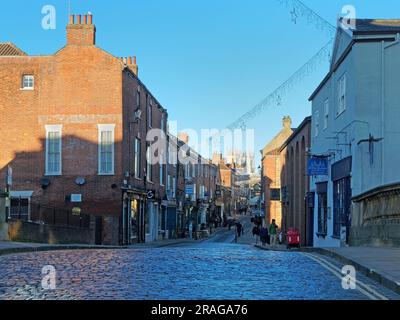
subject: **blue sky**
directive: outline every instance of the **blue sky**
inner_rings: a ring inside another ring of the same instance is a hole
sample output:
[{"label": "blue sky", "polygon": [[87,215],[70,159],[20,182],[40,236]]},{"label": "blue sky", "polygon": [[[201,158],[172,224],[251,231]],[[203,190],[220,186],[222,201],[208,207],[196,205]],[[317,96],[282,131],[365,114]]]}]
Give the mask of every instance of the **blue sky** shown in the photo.
[{"label": "blue sky", "polygon": [[[169,112],[170,120],[177,120],[180,129],[224,128],[267,96],[329,41],[328,37],[299,15],[296,25],[292,20],[290,11],[275,0],[144,0],[140,1],[130,0],[71,0],[72,12],[82,14],[92,11],[97,29],[97,45],[117,56],[137,56],[140,78]],[[11,41],[30,54],[52,54],[65,44],[65,26],[68,20],[68,0],[7,0],[0,3],[0,41]],[[256,149],[260,150],[281,128],[281,117],[289,114],[293,119],[293,126],[297,126],[310,112],[309,96],[328,71],[328,62],[319,65],[317,70],[305,79],[283,98],[280,106],[272,106],[248,124],[256,131]],[[339,0],[304,0],[303,2],[332,24],[336,24],[336,18],[344,5],[353,4],[357,11],[357,18],[395,18],[400,16],[400,2],[396,0],[386,0],[382,1],[362,0],[343,1]],[[49,4],[57,8],[57,30],[46,31],[41,28],[42,7]]]}]

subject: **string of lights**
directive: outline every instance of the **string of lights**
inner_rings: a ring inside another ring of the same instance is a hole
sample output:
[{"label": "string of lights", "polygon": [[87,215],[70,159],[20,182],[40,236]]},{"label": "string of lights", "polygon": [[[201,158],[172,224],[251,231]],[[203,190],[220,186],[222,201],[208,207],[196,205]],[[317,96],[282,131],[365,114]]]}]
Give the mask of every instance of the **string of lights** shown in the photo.
[{"label": "string of lights", "polygon": [[318,65],[330,60],[334,37],[336,32],[336,28],[314,11],[299,0],[276,0],[287,9],[291,10],[292,22],[296,24],[299,17],[306,19],[307,24],[313,24],[319,30],[327,34],[330,40],[325,46],[308,61],[281,85],[274,91],[249,111],[242,116],[236,121],[226,128],[232,130],[239,128],[245,130],[249,121],[255,118],[269,106],[273,105],[280,106],[282,103],[282,99],[293,89],[295,85],[299,83],[313,72],[314,72]]},{"label": "string of lights", "polygon": [[261,113],[268,107],[273,105],[280,106],[282,103],[282,99],[294,88],[296,84],[300,83],[304,78],[308,76],[315,71],[318,65],[325,62],[330,59],[330,54],[333,43],[333,39],[331,39],[323,48],[308,61],[290,77],[274,91],[249,111],[246,113],[236,121],[227,127],[228,129],[233,130],[237,128],[245,129],[248,122],[256,117]]},{"label": "string of lights", "polygon": [[299,18],[305,20],[308,25],[313,24],[316,28],[318,30],[325,33],[329,38],[333,38],[336,32],[336,28],[326,20],[314,11],[299,0],[276,0],[283,6],[290,11],[291,19],[293,23],[297,24]]}]

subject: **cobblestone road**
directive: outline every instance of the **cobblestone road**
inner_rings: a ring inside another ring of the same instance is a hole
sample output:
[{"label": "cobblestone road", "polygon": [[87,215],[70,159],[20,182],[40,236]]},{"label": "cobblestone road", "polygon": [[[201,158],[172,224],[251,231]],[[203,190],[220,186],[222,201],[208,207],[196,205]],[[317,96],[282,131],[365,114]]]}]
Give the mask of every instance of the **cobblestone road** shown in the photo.
[{"label": "cobblestone road", "polygon": [[[31,253],[8,255],[0,257],[0,268],[2,275],[0,281],[0,299],[131,299],[135,300],[148,299],[246,299],[250,300],[267,299],[366,299],[359,291],[341,289],[341,281],[318,264],[300,253],[267,252],[255,249],[251,246],[208,242],[202,244],[178,247],[124,250],[66,251]],[[46,265],[53,265],[57,272],[55,290],[47,291],[41,289],[42,269]]]}]

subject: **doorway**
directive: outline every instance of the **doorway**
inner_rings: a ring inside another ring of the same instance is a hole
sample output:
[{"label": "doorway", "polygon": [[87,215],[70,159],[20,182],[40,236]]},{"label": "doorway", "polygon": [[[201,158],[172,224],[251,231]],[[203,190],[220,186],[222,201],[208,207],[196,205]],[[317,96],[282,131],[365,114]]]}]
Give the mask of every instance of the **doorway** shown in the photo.
[{"label": "doorway", "polygon": [[98,245],[102,245],[103,239],[102,240],[103,234],[102,236],[103,222],[103,217],[96,217],[95,220],[95,244]]}]

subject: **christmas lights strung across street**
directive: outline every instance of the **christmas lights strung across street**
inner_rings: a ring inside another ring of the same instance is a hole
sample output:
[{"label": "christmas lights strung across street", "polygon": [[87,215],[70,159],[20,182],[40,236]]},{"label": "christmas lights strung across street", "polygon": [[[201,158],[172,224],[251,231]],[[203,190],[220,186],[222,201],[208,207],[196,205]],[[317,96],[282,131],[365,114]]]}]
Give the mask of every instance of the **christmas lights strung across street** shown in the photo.
[{"label": "christmas lights strung across street", "polygon": [[244,131],[247,127],[248,122],[264,111],[270,105],[282,106],[282,98],[297,84],[301,82],[303,78],[309,76],[316,69],[317,65],[331,59],[331,50],[337,27],[336,28],[299,0],[276,0],[281,4],[291,11],[292,22],[296,24],[299,18],[305,18],[308,24],[314,24],[317,29],[326,33],[330,40],[323,48],[298,70],[287,80],[273,92],[249,111],[242,116],[236,121],[227,127],[227,129],[232,130],[240,128]]},{"label": "christmas lights strung across street", "polygon": [[329,38],[333,38],[336,32],[336,28],[310,8],[305,5],[304,3],[299,0],[276,0],[287,9],[290,10],[291,18],[293,23],[297,24],[298,19],[301,18],[305,19],[308,25],[312,24],[319,30],[325,33]]},{"label": "christmas lights strung across street", "polygon": [[333,39],[331,39],[323,48],[306,63],[299,69],[287,80],[281,85],[277,89],[249,111],[229,126],[227,128],[231,130],[238,128],[245,129],[248,122],[264,111],[268,106],[275,105],[280,106],[282,103],[282,98],[286,95],[293,89],[296,84],[301,83],[302,80],[316,70],[317,66],[322,63],[330,59],[330,55],[331,49],[333,45]]}]

